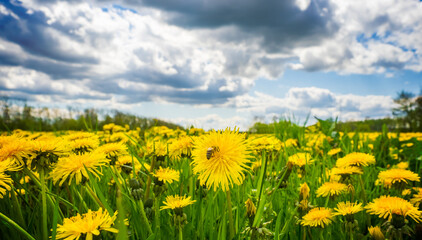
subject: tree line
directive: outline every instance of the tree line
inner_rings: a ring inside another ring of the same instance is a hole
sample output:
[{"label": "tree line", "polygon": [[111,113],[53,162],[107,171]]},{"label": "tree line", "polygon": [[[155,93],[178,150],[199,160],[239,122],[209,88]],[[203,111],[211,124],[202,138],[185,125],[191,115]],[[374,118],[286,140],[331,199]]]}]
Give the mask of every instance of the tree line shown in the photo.
[{"label": "tree line", "polygon": [[41,108],[35,108],[26,104],[24,100],[10,100],[3,97],[0,101],[0,105],[2,109],[2,114],[0,117],[0,131],[11,131],[17,129],[32,131],[46,131],[85,130],[93,130],[91,131],[102,130],[103,126],[109,123],[114,123],[123,126],[128,125],[130,129],[134,129],[138,127],[144,130],[154,126],[166,126],[172,129],[183,128],[179,125],[154,118],[141,117],[116,110],[105,111],[100,109],[89,108],[82,111],[78,111],[70,107],[63,111],[67,114],[59,113],[57,109],[50,109],[45,107]]}]

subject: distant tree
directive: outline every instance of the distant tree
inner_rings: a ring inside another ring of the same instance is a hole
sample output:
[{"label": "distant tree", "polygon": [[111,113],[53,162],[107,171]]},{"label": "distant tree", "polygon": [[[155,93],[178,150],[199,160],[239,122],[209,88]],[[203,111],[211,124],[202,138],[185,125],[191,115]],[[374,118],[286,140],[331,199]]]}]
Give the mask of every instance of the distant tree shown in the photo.
[{"label": "distant tree", "polygon": [[399,107],[393,108],[392,113],[398,120],[401,126],[402,130],[413,131],[420,130],[421,123],[422,100],[422,96],[415,97],[415,94],[403,90],[400,92],[398,92],[397,97],[393,100]]}]

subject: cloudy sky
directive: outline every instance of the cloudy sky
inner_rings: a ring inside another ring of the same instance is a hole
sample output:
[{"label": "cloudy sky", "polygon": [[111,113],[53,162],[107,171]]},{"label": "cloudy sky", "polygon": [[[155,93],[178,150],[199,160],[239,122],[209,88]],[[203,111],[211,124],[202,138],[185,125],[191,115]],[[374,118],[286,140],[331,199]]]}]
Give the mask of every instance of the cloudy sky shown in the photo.
[{"label": "cloudy sky", "polygon": [[270,121],[275,117],[289,117],[303,122],[307,115],[323,118],[336,117],[343,121],[389,116],[398,91],[404,90],[419,94],[422,84],[422,2],[415,0],[356,0],[352,1],[334,0],[155,0],[96,1],[76,0],[61,1],[47,0],[0,1],[0,95],[27,100],[29,105],[62,108],[69,106],[81,109],[91,107],[102,109],[116,109],[141,116],[162,118],[186,126],[191,124],[208,129],[238,126],[246,130],[255,120]]}]

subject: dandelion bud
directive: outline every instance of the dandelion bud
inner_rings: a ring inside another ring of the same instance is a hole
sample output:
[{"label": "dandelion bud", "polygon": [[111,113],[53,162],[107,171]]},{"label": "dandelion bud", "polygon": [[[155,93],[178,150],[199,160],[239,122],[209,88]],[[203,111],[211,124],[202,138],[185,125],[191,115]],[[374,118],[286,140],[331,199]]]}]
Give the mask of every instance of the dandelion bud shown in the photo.
[{"label": "dandelion bud", "polygon": [[256,208],[253,202],[249,197],[248,199],[245,203],[246,208],[247,212],[247,216],[250,218],[254,217],[256,213]]},{"label": "dandelion bud", "polygon": [[129,185],[132,189],[137,189],[141,188],[141,184],[139,182],[136,178],[132,178],[131,180],[130,178]]},{"label": "dandelion bud", "polygon": [[139,188],[135,189],[133,189],[131,193],[131,194],[135,200],[139,200],[142,199],[143,195],[143,191],[144,193],[143,189]]},{"label": "dandelion bud", "polygon": [[309,197],[310,189],[306,182],[300,185],[300,193],[299,197],[300,201],[306,199],[310,198]]},{"label": "dandelion bud", "polygon": [[154,202],[153,199],[150,198],[146,200],[144,204],[144,207],[147,208],[152,208]]},{"label": "dandelion bud", "polygon": [[377,227],[369,227],[368,230],[372,239],[379,240],[384,240],[385,238],[380,228],[381,227],[375,226]]}]

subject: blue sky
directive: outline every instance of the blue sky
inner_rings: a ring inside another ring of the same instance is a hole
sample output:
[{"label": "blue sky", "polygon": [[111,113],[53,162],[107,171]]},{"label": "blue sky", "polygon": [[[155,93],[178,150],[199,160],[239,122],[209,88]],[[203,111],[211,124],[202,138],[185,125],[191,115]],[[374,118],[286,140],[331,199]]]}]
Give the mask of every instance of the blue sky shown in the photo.
[{"label": "blue sky", "polygon": [[402,89],[417,94],[422,90],[422,23],[422,3],[416,0],[330,1],[314,0],[259,1],[255,0],[203,0],[158,0],[46,1],[37,0],[11,1],[0,0],[0,95],[15,99],[25,99],[29,105],[58,108],[56,113],[66,115],[68,106],[80,110],[90,107],[107,110],[116,109],[141,116],[161,118],[185,126],[193,125],[207,129],[239,126],[244,131],[256,120],[270,122],[275,118],[288,117],[303,121],[307,115],[323,118],[338,117],[343,121],[391,116],[391,110],[394,106],[393,99]]}]

